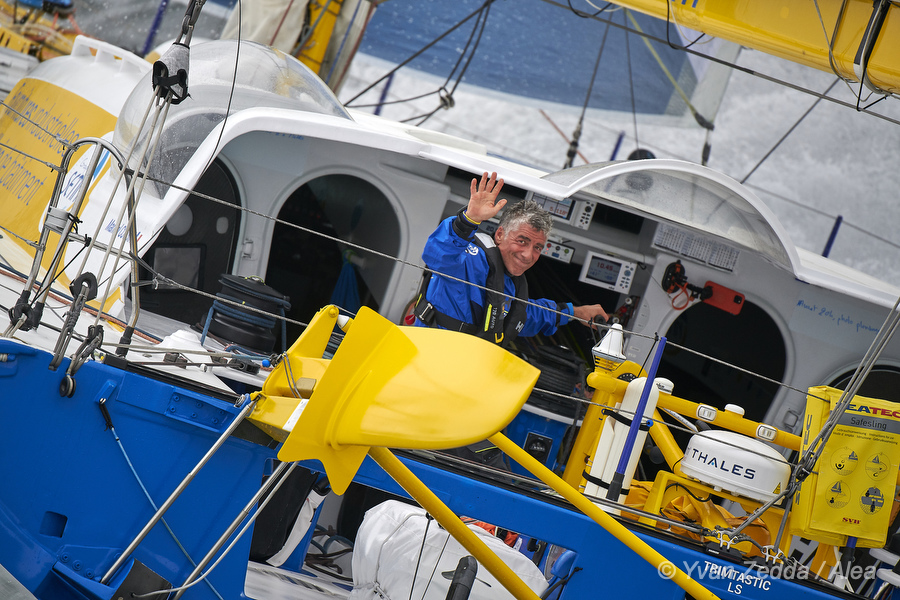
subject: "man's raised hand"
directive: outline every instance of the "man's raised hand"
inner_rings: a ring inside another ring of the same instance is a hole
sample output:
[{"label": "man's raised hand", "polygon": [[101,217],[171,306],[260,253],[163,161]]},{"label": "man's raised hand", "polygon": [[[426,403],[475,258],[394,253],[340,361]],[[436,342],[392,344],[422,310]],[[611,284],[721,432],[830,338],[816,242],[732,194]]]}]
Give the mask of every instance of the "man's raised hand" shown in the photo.
[{"label": "man's raised hand", "polygon": [[503,179],[498,180],[496,171],[489,176],[485,171],[479,181],[473,177],[470,186],[470,197],[466,212],[467,218],[476,224],[493,217],[506,205],[507,199],[496,200],[504,183]]}]

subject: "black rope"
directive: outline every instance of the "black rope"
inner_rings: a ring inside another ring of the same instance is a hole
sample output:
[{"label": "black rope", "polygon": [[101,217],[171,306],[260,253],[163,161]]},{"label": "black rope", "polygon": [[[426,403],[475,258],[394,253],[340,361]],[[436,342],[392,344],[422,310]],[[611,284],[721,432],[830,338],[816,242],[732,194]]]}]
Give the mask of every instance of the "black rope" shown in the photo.
[{"label": "black rope", "polygon": [[688,487],[681,483],[677,482],[668,484],[665,489],[666,491],[672,488],[683,488],[689,496],[700,502],[706,502],[710,500],[711,496],[709,495],[705,498],[701,498],[694,494]]},{"label": "black rope", "polygon": [[667,9],[666,14],[666,42],[670,48],[677,50],[687,50],[707,35],[703,32],[695,39],[686,45],[677,45],[670,41],[670,29],[669,24],[671,23],[677,27],[677,23],[673,20],[670,21],[670,13],[671,9],[669,1],[665,4]]},{"label": "black rope", "polygon": [[229,117],[235,93],[237,76],[240,58],[240,53],[242,38],[242,0],[237,0],[238,20],[238,35],[234,60],[234,70],[232,75],[231,86],[229,91],[228,100],[223,118],[213,150],[210,152],[208,161],[202,172],[206,172],[212,164],[223,138],[224,133]]},{"label": "black rope", "polygon": [[644,372],[647,362],[650,358],[652,354],[653,354],[660,339],[658,333],[654,333],[654,341],[649,352],[646,354],[644,359],[641,365],[639,373]]},{"label": "black rope", "polygon": [[[477,20],[466,46],[461,54],[459,59],[442,87],[438,90],[439,96],[441,91],[447,91],[446,87],[463,58],[468,51],[468,57],[453,86],[446,96],[441,96],[441,101],[435,109],[422,116],[416,125],[421,125],[437,112],[442,109],[448,109],[453,107],[454,103],[452,96],[461,81],[472,61],[478,48],[488,19],[490,8],[493,0],[489,0],[485,3],[483,12]],[[469,48],[476,29],[478,34],[473,47]],[[401,122],[407,122],[416,118],[414,117]]]},{"label": "black rope", "polygon": [[605,6],[596,12],[592,14],[580,11],[576,9],[572,6],[571,0],[567,0],[568,6],[570,11],[577,16],[581,18],[590,18],[595,17],[599,15],[604,12],[612,6],[613,6],[613,2],[607,2]]},{"label": "black rope", "polygon": [[[365,108],[404,103],[424,98],[437,93],[441,98],[441,104],[434,110],[426,114],[428,118],[442,108],[451,108],[453,104],[452,95],[469,65],[480,42],[486,21],[486,14],[485,7],[490,8],[486,3],[478,12],[478,16],[467,41],[456,62],[442,85],[435,91],[431,91],[415,96],[389,101],[381,101],[375,104],[355,105],[354,108]],[[478,37],[467,62],[452,90],[448,91],[447,87],[469,50],[477,30]],[[401,122],[407,122],[421,117],[422,115],[411,117]],[[413,58],[422,53],[424,49],[411,57]],[[440,92],[446,92],[447,96],[443,96]],[[393,70],[388,76],[393,75]],[[347,104],[353,101],[352,98]]]},{"label": "black rope", "polygon": [[[453,87],[450,91],[452,93],[458,85],[460,80],[467,70],[476,51],[480,43],[487,20],[490,9],[490,3],[486,3],[483,10],[477,17],[476,22],[471,31],[468,39],[453,68],[448,75],[442,87],[445,88],[450,82],[463,60],[472,44],[473,38],[475,38],[475,44],[471,51]],[[476,37],[476,31],[478,32]]]}]

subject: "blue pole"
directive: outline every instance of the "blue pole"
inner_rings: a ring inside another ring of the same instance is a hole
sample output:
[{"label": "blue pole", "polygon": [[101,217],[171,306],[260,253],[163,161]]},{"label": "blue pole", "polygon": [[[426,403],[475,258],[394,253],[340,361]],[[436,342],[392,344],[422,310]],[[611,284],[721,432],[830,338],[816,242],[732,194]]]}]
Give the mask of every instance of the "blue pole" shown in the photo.
[{"label": "blue pole", "polygon": [[615,160],[624,138],[625,132],[621,131],[618,136],[617,140],[610,158],[610,161]]},{"label": "blue pole", "polygon": [[822,256],[827,258],[829,255],[835,240],[843,219],[841,215],[838,215],[835,220],[834,224],[824,249],[822,253]]},{"label": "blue pole", "polygon": [[388,92],[392,82],[394,74],[392,72],[386,80],[385,85],[380,96],[379,101],[374,111],[374,115],[380,115],[382,107],[385,102],[387,98]]},{"label": "blue pole", "polygon": [[140,56],[144,57],[149,53],[152,45],[161,23],[164,14],[168,4],[169,0],[161,0],[160,4],[158,8],[143,48]]},{"label": "blue pole", "polygon": [[607,499],[617,501],[621,493],[626,468],[630,458],[643,417],[646,406],[666,343],[666,337],[661,337],[649,369],[646,382],[643,388],[639,402],[632,419],[616,471],[609,486],[607,493]]},{"label": "blue pole", "polygon": [[[359,9],[363,2],[358,2],[350,19],[346,30],[331,66],[328,74],[325,80],[326,85],[328,85],[335,68],[342,54],[344,46],[348,38]],[[352,56],[348,61],[352,59]]]}]

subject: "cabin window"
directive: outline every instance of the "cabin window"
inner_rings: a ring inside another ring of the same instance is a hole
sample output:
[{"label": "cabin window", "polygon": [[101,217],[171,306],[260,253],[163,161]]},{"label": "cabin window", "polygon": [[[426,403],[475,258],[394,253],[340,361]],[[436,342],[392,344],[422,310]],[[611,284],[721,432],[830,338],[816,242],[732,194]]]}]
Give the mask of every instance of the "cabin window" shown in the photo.
[{"label": "cabin window", "polygon": [[[181,285],[214,295],[221,290],[219,276],[230,272],[233,264],[241,214],[234,181],[219,161],[211,165],[195,187],[196,194],[191,194],[182,206],[173,215],[143,258],[155,271]],[[141,308],[192,325],[203,323],[212,303],[211,298],[159,281],[156,286],[142,286],[140,292]],[[140,276],[142,281],[152,280],[153,275],[142,267]],[[208,200],[204,194],[234,206]]]},{"label": "cabin window", "polygon": [[[180,285],[196,289],[199,285],[201,273],[203,270],[204,246],[200,245],[184,246],[163,246],[154,247],[152,267],[154,271]],[[157,289],[178,290],[178,286],[170,283],[160,282]]]}]

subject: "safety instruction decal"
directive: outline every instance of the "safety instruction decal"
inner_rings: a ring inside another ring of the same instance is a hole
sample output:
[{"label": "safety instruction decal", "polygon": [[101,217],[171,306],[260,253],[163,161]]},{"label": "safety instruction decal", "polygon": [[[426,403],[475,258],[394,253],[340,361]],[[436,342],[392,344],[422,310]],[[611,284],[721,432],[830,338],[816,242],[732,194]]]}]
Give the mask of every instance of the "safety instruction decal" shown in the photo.
[{"label": "safety instruction decal", "polygon": [[[825,543],[842,546],[848,537],[855,537],[860,547],[881,547],[886,540],[900,455],[900,405],[883,400],[856,396],[852,400],[825,444],[813,473],[805,480],[795,498],[792,533]],[[803,436],[805,450],[828,419],[830,412],[836,408],[842,394],[840,390],[820,385],[809,390]]]}]

